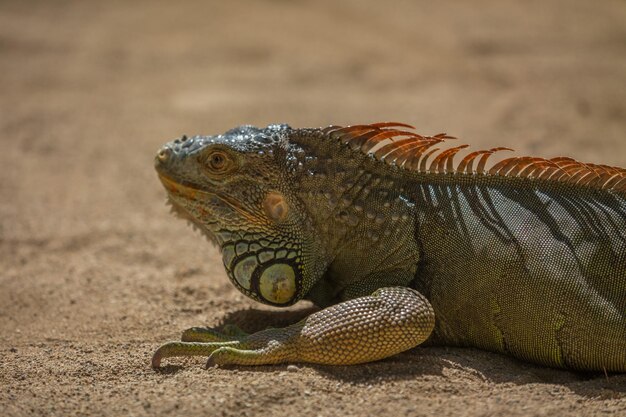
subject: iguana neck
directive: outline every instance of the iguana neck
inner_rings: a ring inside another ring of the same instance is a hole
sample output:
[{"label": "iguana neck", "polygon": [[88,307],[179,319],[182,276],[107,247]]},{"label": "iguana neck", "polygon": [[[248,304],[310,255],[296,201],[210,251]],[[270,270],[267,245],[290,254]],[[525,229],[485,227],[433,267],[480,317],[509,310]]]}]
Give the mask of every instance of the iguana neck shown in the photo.
[{"label": "iguana neck", "polygon": [[[350,284],[384,270],[416,271],[420,253],[413,233],[416,227],[416,215],[414,202],[405,192],[412,183],[401,176],[401,171],[373,160],[366,155],[354,155],[353,151],[337,143],[322,140],[313,134],[299,134],[290,140],[296,147],[292,150],[294,157],[295,186],[299,198],[303,203],[329,256],[327,278],[332,279],[334,292],[338,293]],[[370,262],[376,252],[377,263]]]}]

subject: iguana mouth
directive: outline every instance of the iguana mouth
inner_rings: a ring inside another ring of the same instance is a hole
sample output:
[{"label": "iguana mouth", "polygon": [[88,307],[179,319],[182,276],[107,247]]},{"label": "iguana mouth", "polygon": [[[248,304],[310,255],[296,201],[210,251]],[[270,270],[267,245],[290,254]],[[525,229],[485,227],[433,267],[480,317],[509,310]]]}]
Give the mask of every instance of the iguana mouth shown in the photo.
[{"label": "iguana mouth", "polygon": [[202,190],[192,186],[178,182],[164,174],[158,171],[158,176],[168,193],[185,198],[190,200],[197,201],[199,194],[210,198],[213,197],[217,199],[222,203],[246,218],[247,221],[256,221],[256,217],[242,207],[238,201],[225,194],[210,191]]},{"label": "iguana mouth", "polygon": [[186,185],[176,181],[162,173],[158,172],[158,176],[160,180],[168,192],[185,197],[189,199],[195,200],[198,193],[210,194],[205,191],[200,190],[194,187]]}]

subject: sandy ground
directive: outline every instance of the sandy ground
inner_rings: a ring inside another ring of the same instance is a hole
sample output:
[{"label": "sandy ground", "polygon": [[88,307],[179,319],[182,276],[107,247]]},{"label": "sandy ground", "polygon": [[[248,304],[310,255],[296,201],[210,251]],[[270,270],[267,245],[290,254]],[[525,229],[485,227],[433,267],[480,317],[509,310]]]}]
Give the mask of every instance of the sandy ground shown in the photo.
[{"label": "sandy ground", "polygon": [[170,216],[151,164],[160,144],[181,134],[218,133],[236,125],[286,122],[299,127],[395,120],[416,124],[423,133],[449,132],[478,147],[511,146],[521,152],[543,156],[570,155],[582,160],[626,166],[626,4],[622,1],[481,1],[465,2],[399,1],[385,7],[379,1],[139,2],[67,1],[0,1],[0,415],[229,415],[324,416],[626,415],[626,375],[583,374],[543,368],[474,349],[423,347],[378,363],[352,367],[286,366],[204,369],[202,360],[173,360],[159,373],[148,365],[153,349],[190,326],[238,323],[251,330],[291,322],[307,312],[307,306],[296,306],[291,312],[277,311],[244,298],[227,282],[217,251],[179,220]]}]

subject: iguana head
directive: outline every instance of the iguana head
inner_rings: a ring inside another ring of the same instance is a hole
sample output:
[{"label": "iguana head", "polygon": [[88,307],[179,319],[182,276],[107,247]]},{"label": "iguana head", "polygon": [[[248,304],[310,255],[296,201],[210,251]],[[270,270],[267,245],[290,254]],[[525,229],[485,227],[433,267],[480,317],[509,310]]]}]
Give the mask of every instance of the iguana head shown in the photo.
[{"label": "iguana head", "polygon": [[239,127],[217,136],[182,137],[166,144],[159,150],[154,162],[160,179],[167,191],[169,200],[178,215],[188,220],[221,248],[224,264],[231,280],[245,294],[256,300],[273,305],[290,305],[302,298],[321,275],[318,259],[320,252],[301,203],[292,188],[293,157],[288,138],[291,129],[285,125],[271,125],[264,129],[247,126]]}]

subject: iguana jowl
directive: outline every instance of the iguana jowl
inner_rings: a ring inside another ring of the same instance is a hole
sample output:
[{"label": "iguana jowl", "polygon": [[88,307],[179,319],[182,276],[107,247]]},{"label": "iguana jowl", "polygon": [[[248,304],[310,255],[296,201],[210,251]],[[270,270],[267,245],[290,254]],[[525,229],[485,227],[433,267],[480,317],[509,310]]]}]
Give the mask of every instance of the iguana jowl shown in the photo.
[{"label": "iguana jowl", "polygon": [[340,127],[294,129],[282,124],[261,129],[245,125],[218,136],[183,137],[165,145],[157,154],[155,166],[174,208],[221,248],[227,274],[240,291],[257,301],[282,307],[306,298],[325,308],[288,328],[267,330],[249,335],[237,329],[221,333],[201,327],[184,331],[182,341],[163,344],[152,357],[156,368],[164,357],[206,355],[212,363],[250,364],[305,362],[329,364],[355,364],[388,357],[427,341],[439,344],[474,346],[545,365],[583,370],[626,371],[626,169],[577,162],[569,158],[512,157],[485,169],[489,155],[504,148],[468,153],[457,166],[452,158],[463,146],[438,151],[448,135],[420,136],[399,122]]}]

